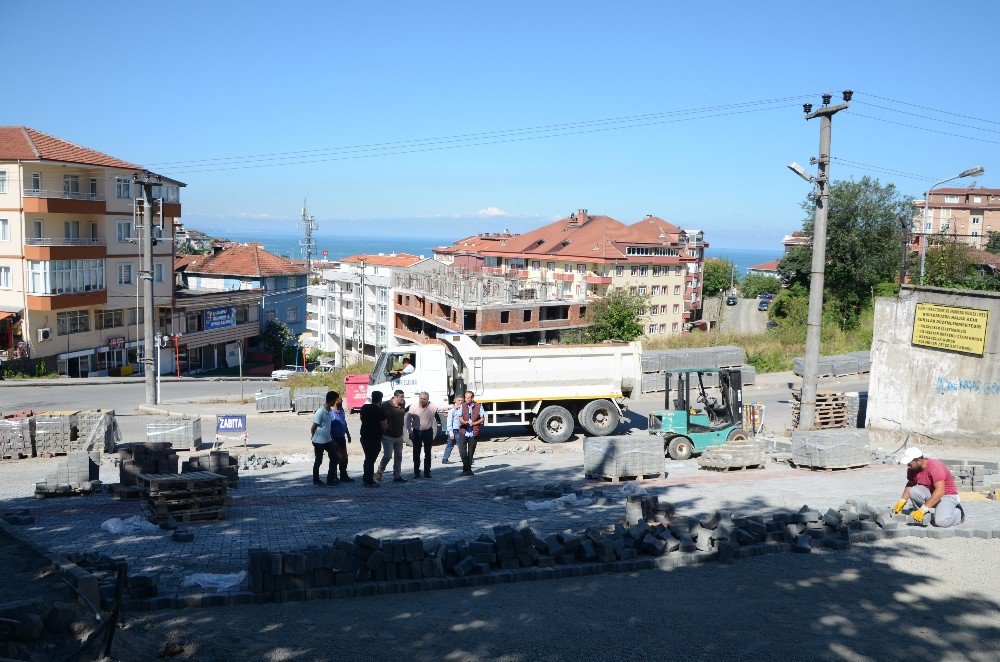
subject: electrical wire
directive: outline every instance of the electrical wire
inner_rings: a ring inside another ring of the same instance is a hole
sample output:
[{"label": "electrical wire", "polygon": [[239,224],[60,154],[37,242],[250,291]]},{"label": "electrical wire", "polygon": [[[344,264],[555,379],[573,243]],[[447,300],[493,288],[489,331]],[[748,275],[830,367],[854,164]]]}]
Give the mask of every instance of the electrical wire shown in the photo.
[{"label": "electrical wire", "polygon": [[877,108],[895,113],[899,113],[919,118],[975,130],[986,131],[993,133],[1000,133],[1000,130],[983,127],[979,127],[971,125],[914,113],[907,111],[869,103],[858,100],[857,102],[873,108]]},{"label": "electrical wire", "polygon": [[851,113],[851,116],[864,118],[928,132],[970,140],[993,144],[1000,144],[1000,141],[958,134],[905,123],[867,115],[859,113]]},{"label": "electrical wire", "polygon": [[832,160],[849,166],[907,178],[928,181],[934,181],[935,178],[931,177],[884,167],[866,163],[853,161],[834,156]]},{"label": "electrical wire", "polygon": [[954,116],[981,122],[1000,125],[1000,121],[992,120],[953,112],[934,108],[897,100],[865,92],[855,92],[855,93],[889,102],[935,112]]}]

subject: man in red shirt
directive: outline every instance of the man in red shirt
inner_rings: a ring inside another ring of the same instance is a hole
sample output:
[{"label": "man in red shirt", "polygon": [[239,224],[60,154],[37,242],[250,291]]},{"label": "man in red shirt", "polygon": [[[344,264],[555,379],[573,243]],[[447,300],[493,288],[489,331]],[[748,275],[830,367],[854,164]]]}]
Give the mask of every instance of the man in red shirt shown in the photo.
[{"label": "man in red shirt", "polygon": [[950,527],[965,521],[965,514],[960,502],[953,476],[948,467],[938,460],[926,457],[919,448],[907,448],[897,462],[907,465],[907,482],[900,500],[893,508],[893,513],[901,513],[908,500],[912,502],[915,510],[910,514],[916,522],[921,523],[928,512],[935,509],[931,522],[936,527]]}]

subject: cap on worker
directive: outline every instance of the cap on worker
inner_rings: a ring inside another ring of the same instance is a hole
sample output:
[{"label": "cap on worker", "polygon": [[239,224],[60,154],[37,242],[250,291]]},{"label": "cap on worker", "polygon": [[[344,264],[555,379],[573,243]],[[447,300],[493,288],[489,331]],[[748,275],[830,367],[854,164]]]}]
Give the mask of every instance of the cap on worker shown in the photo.
[{"label": "cap on worker", "polygon": [[898,459],[898,464],[905,465],[916,459],[920,458],[924,456],[923,452],[919,448],[911,447],[902,452]]}]

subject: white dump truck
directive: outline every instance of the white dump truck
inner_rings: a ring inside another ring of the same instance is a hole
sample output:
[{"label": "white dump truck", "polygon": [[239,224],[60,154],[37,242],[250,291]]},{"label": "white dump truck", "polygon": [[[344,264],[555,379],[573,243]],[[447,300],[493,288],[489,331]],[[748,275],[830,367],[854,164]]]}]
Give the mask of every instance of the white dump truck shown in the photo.
[{"label": "white dump truck", "polygon": [[[528,424],[540,439],[549,443],[563,443],[571,437],[577,423],[588,434],[598,436],[611,434],[620,423],[624,406],[623,399],[638,391],[641,373],[641,343],[611,342],[593,345],[565,345],[510,347],[481,347],[465,334],[438,335],[439,343],[389,348],[380,353],[369,381],[368,393],[378,389],[387,400],[398,389],[403,389],[408,402],[415,402],[418,392],[427,391],[434,403],[453,402],[455,395],[471,390],[482,407],[487,425]],[[409,358],[414,370],[399,374],[403,358]]]}]

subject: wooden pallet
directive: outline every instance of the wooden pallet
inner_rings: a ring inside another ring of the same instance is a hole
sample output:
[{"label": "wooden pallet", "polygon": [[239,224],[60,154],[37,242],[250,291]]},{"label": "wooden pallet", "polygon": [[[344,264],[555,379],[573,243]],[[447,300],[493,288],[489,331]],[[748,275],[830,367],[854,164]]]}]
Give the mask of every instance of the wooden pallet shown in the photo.
[{"label": "wooden pallet", "polygon": [[205,510],[203,511],[195,511],[183,513],[160,514],[150,513],[146,513],[146,519],[154,524],[158,524],[166,521],[171,518],[180,523],[192,523],[218,521],[227,519],[227,513],[223,510]]},{"label": "wooden pallet", "polygon": [[172,514],[205,509],[219,509],[227,507],[230,503],[229,498],[223,497],[222,498],[202,499],[194,499],[186,501],[176,501],[167,503],[151,500],[147,503],[147,507],[158,514]]},{"label": "wooden pallet", "polygon": [[718,467],[707,465],[702,465],[698,468],[709,470],[723,472],[744,470],[751,469],[765,469],[765,463],[759,463],[761,464],[739,465],[734,465],[723,467]]},{"label": "wooden pallet", "polygon": [[658,472],[660,473],[638,474],[638,475],[614,477],[595,474],[585,474],[586,478],[593,480],[599,480],[612,483],[629,482],[637,480],[653,480],[666,478],[666,472]]},{"label": "wooden pallet", "polygon": [[163,492],[179,492],[196,490],[217,485],[225,486],[228,480],[225,476],[209,472],[191,472],[176,474],[150,474],[142,473],[138,475],[138,480],[143,483],[146,488],[151,494]]},{"label": "wooden pallet", "polygon": [[818,467],[795,464],[791,462],[789,463],[797,469],[818,472],[830,472],[864,468],[870,466],[870,463],[827,467]]}]

